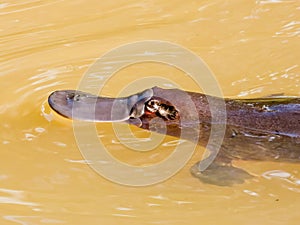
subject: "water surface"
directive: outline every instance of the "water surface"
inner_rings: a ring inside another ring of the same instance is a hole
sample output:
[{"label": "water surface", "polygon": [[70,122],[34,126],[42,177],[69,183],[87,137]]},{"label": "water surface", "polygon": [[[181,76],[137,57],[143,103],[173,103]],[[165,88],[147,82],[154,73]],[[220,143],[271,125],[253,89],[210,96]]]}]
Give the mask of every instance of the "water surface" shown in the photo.
[{"label": "water surface", "polygon": [[[187,165],[175,176],[165,182],[149,187],[137,188],[118,185],[104,179],[91,169],[78,150],[73,133],[71,121],[61,118],[50,111],[46,99],[51,92],[58,89],[74,89],[89,66],[100,56],[111,49],[123,44],[150,39],[170,41],[186,47],[202,58],[213,71],[225,96],[240,97],[258,97],[279,93],[300,96],[300,78],[299,1],[266,0],[262,1],[171,1],[82,1],[5,1],[0,4],[0,83],[1,87],[0,108],[0,148],[1,152],[0,175],[0,223],[29,225],[36,224],[222,224],[299,224],[300,190],[300,165],[281,163],[259,162],[235,162],[257,177],[244,184],[232,187],[219,187],[201,183],[190,175],[188,168],[202,156],[197,152]],[[144,63],[126,68],[114,76],[102,90],[105,95],[114,96],[127,84],[143,76],[163,76],[181,84],[185,90],[198,91],[198,86],[181,71],[165,65],[157,65]],[[150,164],[162,160],[172,152],[175,139],[168,138],[155,150],[145,153],[132,152],[119,143],[110,124],[97,125],[99,134],[115,156],[121,160],[136,165]],[[149,134],[133,129],[137,136],[147,138]]]}]

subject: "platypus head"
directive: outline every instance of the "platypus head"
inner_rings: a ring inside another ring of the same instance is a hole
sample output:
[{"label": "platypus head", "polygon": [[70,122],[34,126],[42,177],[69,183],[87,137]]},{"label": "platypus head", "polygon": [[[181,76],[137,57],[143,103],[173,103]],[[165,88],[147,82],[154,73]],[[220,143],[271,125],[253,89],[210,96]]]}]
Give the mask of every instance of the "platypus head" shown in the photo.
[{"label": "platypus head", "polygon": [[[48,101],[52,109],[61,115],[68,118],[78,120],[98,122],[126,122],[133,125],[160,133],[166,133],[170,135],[179,137],[182,133],[183,128],[194,132],[199,125],[199,116],[191,97],[185,92],[178,89],[163,89],[154,87],[127,97],[119,98],[109,98],[96,96],[84,92],[73,90],[67,90],[55,91],[49,96]],[[193,137],[194,135],[189,135]]]},{"label": "platypus head", "polygon": [[48,102],[51,108],[59,114],[67,118],[77,120],[99,122],[116,122],[125,121],[129,119],[133,114],[135,118],[141,116],[144,112],[144,108],[143,104],[136,104],[139,102],[145,102],[149,100],[153,95],[152,89],[148,89],[142,92],[132,95],[128,97],[120,98],[113,98],[101,97],[84,92],[75,90],[62,90],[56,91],[50,94],[48,98]]}]

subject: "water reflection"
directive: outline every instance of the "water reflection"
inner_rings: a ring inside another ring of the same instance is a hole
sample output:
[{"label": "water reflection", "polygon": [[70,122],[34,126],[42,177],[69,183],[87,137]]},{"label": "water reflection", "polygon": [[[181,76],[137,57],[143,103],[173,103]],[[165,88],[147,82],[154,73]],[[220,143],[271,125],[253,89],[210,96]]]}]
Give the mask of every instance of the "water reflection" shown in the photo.
[{"label": "water reflection", "polygon": [[269,180],[276,179],[280,179],[287,182],[292,183],[290,184],[300,185],[300,179],[298,178],[294,175],[288,172],[280,170],[270,170],[272,171],[267,171],[262,174],[262,178],[263,177]]},{"label": "water reflection", "polygon": [[[237,96],[242,97],[251,98],[252,96],[261,97],[267,97],[262,94],[271,89],[271,95],[277,95],[279,94],[283,96],[295,96],[295,94],[300,93],[297,87],[299,87],[300,77],[297,71],[299,67],[298,63],[287,67],[283,69],[276,71],[268,71],[264,73],[255,75],[255,79],[260,81],[258,86],[251,87],[250,89],[241,91]],[[247,87],[247,83],[254,81],[246,77],[241,78],[241,79],[233,81],[230,85],[237,87]],[[289,88],[285,85],[275,89],[270,88],[270,85],[276,85],[283,82],[291,83]]]},{"label": "water reflection", "polygon": [[[201,183],[190,175],[189,170],[190,166],[200,159],[200,154],[185,168],[173,178],[161,184],[145,188],[129,188],[114,184],[103,179],[85,165],[91,163],[83,159],[75,144],[71,123],[65,123],[50,110],[46,100],[49,93],[60,88],[76,88],[79,80],[89,66],[98,57],[116,46],[140,40],[157,39],[175,42],[188,48],[204,59],[214,72],[223,90],[233,96],[248,97],[259,97],[271,94],[281,93],[295,95],[299,94],[299,23],[298,19],[299,1],[268,0],[246,1],[177,1],[171,4],[167,1],[138,2],[134,1],[89,1],[42,1],[28,0],[20,3],[6,2],[0,3],[1,58],[0,75],[1,92],[0,105],[1,128],[0,137],[1,158],[0,191],[0,224],[82,224],[82,220],[87,224],[214,224],[251,224],[298,223],[299,196],[300,190],[299,165],[262,163],[257,166],[251,162],[246,162],[242,165],[262,176],[241,185],[232,187],[217,187]],[[167,147],[175,147],[181,143],[177,139],[162,144],[160,150],[145,160],[158,157]],[[150,140],[146,137],[137,142],[123,134],[123,139],[114,141],[113,148],[118,149],[120,142],[141,144]],[[106,93],[112,94],[123,88],[118,82],[112,83]],[[141,76],[148,72],[164,76],[151,68],[146,68],[137,75]],[[112,134],[105,128],[100,136],[111,140]],[[185,77],[177,79],[179,83],[187,84]],[[102,68],[104,76],[110,65]],[[168,84],[160,84],[168,88],[173,88]],[[172,72],[169,79],[177,76]],[[101,79],[97,73],[94,79]],[[29,199],[33,194],[34,200]]]},{"label": "water reflection", "polygon": [[62,66],[64,67],[60,67],[47,70],[46,71],[36,75],[34,75],[29,78],[28,77],[29,82],[28,84],[21,87],[15,90],[16,95],[17,94],[23,94],[29,93],[27,94],[32,94],[32,88],[35,93],[35,91],[39,91],[44,89],[48,89],[55,86],[56,87],[65,84],[65,82],[61,81],[57,81],[57,76],[60,74],[71,72],[73,71],[73,68],[68,66]]},{"label": "water reflection", "polygon": [[0,196],[0,204],[13,204],[29,206],[38,206],[39,204],[32,202],[25,201],[23,200],[25,195],[24,191],[0,188],[0,194],[3,195],[11,195],[9,196]]},{"label": "water reflection", "polygon": [[44,218],[40,216],[29,216],[11,215],[5,215],[7,216],[3,216],[3,217],[5,220],[13,222],[18,224],[25,225],[45,224],[60,224],[64,223],[65,225],[65,221],[61,220]]}]

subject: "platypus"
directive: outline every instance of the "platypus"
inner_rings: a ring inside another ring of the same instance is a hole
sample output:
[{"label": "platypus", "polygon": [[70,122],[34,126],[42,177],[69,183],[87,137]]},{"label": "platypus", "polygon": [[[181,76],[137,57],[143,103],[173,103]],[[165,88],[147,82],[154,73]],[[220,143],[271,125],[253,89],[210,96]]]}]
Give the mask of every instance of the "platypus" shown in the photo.
[{"label": "platypus", "polygon": [[[232,165],[232,160],[257,160],[300,163],[300,97],[272,97],[249,99],[239,99],[221,98],[198,93],[185,91],[177,89],[166,89],[154,87],[127,97],[119,98],[106,98],[75,90],[61,90],[53,92],[48,99],[49,104],[54,111],[67,118],[78,120],[101,122],[126,122],[141,128],[189,140],[205,147],[209,140],[213,125],[221,130],[222,140],[213,162],[204,170],[200,169],[201,160],[191,168],[192,175],[207,183],[219,185],[231,185],[244,182],[244,180],[253,177],[248,172]],[[195,129],[198,133],[195,138]]]}]

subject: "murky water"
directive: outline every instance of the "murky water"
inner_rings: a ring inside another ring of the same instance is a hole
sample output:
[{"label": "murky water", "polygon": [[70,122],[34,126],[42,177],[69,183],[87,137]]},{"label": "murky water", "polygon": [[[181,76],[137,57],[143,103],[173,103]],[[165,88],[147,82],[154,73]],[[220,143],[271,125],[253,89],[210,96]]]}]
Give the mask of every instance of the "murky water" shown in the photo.
[{"label": "murky water", "polygon": [[[99,57],[113,48],[123,44],[150,39],[170,41],[186,47],[202,58],[214,73],[225,96],[244,97],[256,97],[279,93],[300,96],[300,26],[300,1],[263,0],[259,1],[132,1],[5,1],[0,3],[0,77],[1,93],[0,102],[0,148],[1,152],[0,175],[0,224],[20,224],[24,225],[45,224],[225,224],[299,224],[300,190],[300,165],[281,163],[259,162],[235,162],[254,175],[254,179],[233,187],[219,187],[201,183],[190,175],[189,169],[202,155],[197,152],[187,165],[171,179],[153,186],[136,188],[119,185],[106,180],[93,171],[84,160],[77,147],[71,122],[52,113],[46,101],[49,94],[56,89],[75,89],[86,70]],[[162,76],[169,80],[173,79],[187,90],[197,90],[195,83],[182,72],[169,66],[145,63],[131,66],[116,74],[102,90],[105,95],[114,96],[128,83],[145,76]],[[143,153],[131,152],[119,143],[110,124],[97,125],[97,130],[116,158],[129,163],[138,165],[155,163],[167,157],[173,150],[174,138],[166,138],[161,146],[150,152]],[[133,129],[137,136],[147,139],[148,133]]]}]

